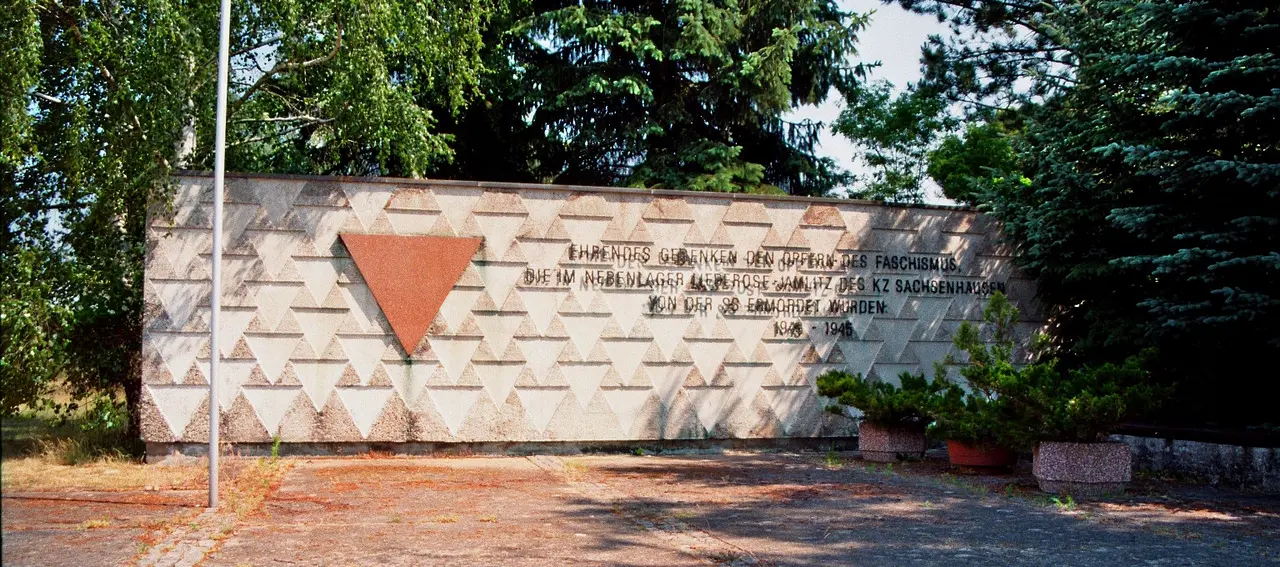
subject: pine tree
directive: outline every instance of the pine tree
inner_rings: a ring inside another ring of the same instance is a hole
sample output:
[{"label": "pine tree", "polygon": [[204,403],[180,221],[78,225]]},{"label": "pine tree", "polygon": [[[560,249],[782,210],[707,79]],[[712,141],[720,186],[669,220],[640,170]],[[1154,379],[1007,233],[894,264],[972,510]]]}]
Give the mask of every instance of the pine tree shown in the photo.
[{"label": "pine tree", "polygon": [[533,5],[524,17],[514,17],[494,61],[506,61],[512,77],[494,75],[486,78],[484,104],[464,112],[453,131],[458,148],[480,148],[486,151],[460,151],[454,164],[439,171],[458,176],[493,176],[486,160],[507,164],[533,181],[725,191],[784,191],[795,194],[823,194],[844,180],[833,163],[814,154],[819,124],[787,121],[782,116],[799,105],[822,103],[832,89],[853,83],[860,71],[845,60],[854,52],[855,35],[867,18],[840,10],[834,1],[798,0],[750,4],[717,0],[604,0],[572,2],[562,1]]},{"label": "pine tree", "polygon": [[1020,149],[1031,186],[1009,183],[989,201],[1020,245],[1020,257],[1040,284],[1040,293],[1058,309],[1058,336],[1079,358],[1113,358],[1146,345],[1158,346],[1166,378],[1180,382],[1179,399],[1167,416],[1225,421],[1280,423],[1273,401],[1280,390],[1273,379],[1255,371],[1256,362],[1280,356],[1280,150],[1280,12],[1269,1],[1180,1],[1158,2],[1079,2],[1073,8],[1068,47],[1081,58],[1071,88],[1034,111]]}]

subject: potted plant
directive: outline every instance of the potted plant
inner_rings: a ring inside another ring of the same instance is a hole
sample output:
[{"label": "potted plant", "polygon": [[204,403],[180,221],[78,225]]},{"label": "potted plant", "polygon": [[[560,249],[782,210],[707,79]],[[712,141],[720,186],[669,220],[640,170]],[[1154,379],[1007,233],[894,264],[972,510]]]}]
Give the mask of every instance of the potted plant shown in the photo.
[{"label": "potted plant", "polygon": [[1046,348],[1047,342],[1042,334],[1023,356],[1024,364],[1015,364],[1012,334],[1019,313],[1002,294],[995,294],[984,312],[984,319],[993,325],[995,339],[989,347],[982,346],[978,330],[963,324],[954,339],[970,357],[969,364],[960,372],[976,391],[989,391],[1000,401],[992,408],[1005,443],[1010,446],[1034,448],[1033,472],[1042,491],[1083,496],[1122,491],[1131,477],[1131,457],[1128,445],[1107,441],[1113,427],[1151,408],[1164,390],[1151,384],[1145,365],[1149,352],[1134,356],[1119,364],[1109,363],[1065,370]]},{"label": "potted plant", "polygon": [[[938,363],[935,368],[935,381],[942,384],[940,394],[936,397],[932,411],[935,421],[928,430],[932,436],[946,441],[951,465],[972,467],[1008,467],[1016,463],[1016,453],[1011,449],[1022,440],[1015,429],[1010,427],[1007,417],[1012,414],[1009,401],[998,394],[997,387],[1011,373],[1018,371],[1013,363],[1015,349],[1014,330],[1017,320],[1017,312],[1003,295],[997,292],[984,310],[983,316],[991,335],[985,342],[978,328],[964,320],[953,337],[954,346],[966,359],[958,370],[963,385],[948,379],[946,365]],[[945,361],[949,364],[960,364],[960,358],[950,353]]]},{"label": "potted plant", "polygon": [[1010,467],[1016,463],[1016,453],[1008,447],[1013,445],[1009,429],[1004,424],[1001,414],[1006,411],[1003,407],[1006,403],[1004,399],[992,396],[990,392],[965,391],[959,384],[947,383],[944,390],[938,396],[932,411],[935,421],[928,428],[928,435],[946,442],[950,463],[955,466],[985,468]]},{"label": "potted plant", "polygon": [[1036,441],[1033,472],[1041,489],[1047,492],[1086,496],[1123,491],[1131,476],[1131,456],[1128,444],[1108,441],[1109,433],[1116,425],[1152,407],[1163,390],[1150,384],[1145,362],[1148,354],[1130,357],[1120,364],[1108,363],[1063,371],[1051,362],[1029,368],[1005,387],[1005,395],[1009,397],[1031,437]]},{"label": "potted plant", "polygon": [[923,374],[902,373],[899,378],[900,387],[888,382],[866,379],[861,374],[853,375],[843,371],[833,370],[820,375],[817,381],[819,393],[824,396],[835,398],[840,405],[828,409],[843,414],[843,406],[853,407],[863,413],[859,422],[859,448],[864,459],[872,461],[888,462],[922,458],[927,445],[925,429],[931,419],[928,413],[931,398],[937,395],[940,385],[927,381]]}]

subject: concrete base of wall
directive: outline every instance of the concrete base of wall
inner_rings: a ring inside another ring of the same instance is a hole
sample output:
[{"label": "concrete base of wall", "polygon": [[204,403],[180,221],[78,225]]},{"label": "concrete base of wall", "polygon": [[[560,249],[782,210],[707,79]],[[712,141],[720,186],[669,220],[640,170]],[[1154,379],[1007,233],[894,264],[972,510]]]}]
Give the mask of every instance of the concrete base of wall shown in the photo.
[{"label": "concrete base of wall", "polygon": [[[807,452],[828,451],[851,451],[857,449],[857,437],[815,437],[809,438],[693,439],[612,441],[506,442],[462,443],[281,443],[278,449],[279,456],[348,456],[374,453],[393,456],[448,456],[493,455],[516,456],[539,454],[568,455],[590,453],[624,453],[641,452],[655,454],[714,452],[729,450],[766,450]],[[159,443],[147,442],[146,447],[146,461],[152,463],[174,457],[202,457],[208,454],[208,445],[196,443]],[[272,443],[237,443],[229,446],[228,452],[241,456],[270,456]]]},{"label": "concrete base of wall", "polygon": [[1132,451],[1134,470],[1177,475],[1214,484],[1280,494],[1280,449],[1242,446],[1207,442],[1123,435],[1114,435],[1111,439],[1127,443]]}]

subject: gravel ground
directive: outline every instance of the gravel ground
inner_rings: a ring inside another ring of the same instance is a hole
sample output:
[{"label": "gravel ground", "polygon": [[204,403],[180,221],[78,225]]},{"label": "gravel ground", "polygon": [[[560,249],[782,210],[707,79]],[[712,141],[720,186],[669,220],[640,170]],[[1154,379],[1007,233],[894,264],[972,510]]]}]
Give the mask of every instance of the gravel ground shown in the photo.
[{"label": "gravel ground", "polygon": [[5,492],[0,503],[0,518],[3,528],[3,550],[0,562],[5,566],[51,566],[131,565],[146,547],[155,544],[172,526],[196,517],[206,500],[204,491],[128,492],[59,491],[55,492]]},{"label": "gravel ground", "polygon": [[[199,564],[220,566],[355,565],[901,565],[1280,565],[1280,498],[1185,484],[1139,479],[1125,496],[1086,501],[1054,500],[1037,491],[1025,472],[1000,475],[966,474],[935,462],[873,466],[849,455],[733,453],[711,455],[336,459],[299,459],[257,511],[240,518]],[[200,496],[164,492],[110,495],[113,505],[92,494],[4,494],[4,565],[120,565],[136,560],[142,543],[164,539],[160,529],[200,509],[191,504]],[[170,497],[167,503],[145,500]]]},{"label": "gravel ground", "polygon": [[814,456],[739,455],[731,456],[668,458],[601,457],[583,460],[595,476],[630,495],[635,513],[677,518],[743,550],[759,563],[775,565],[1101,565],[1247,565],[1280,564],[1280,500],[1209,489],[1141,482],[1125,497],[1087,502],[1055,501],[1034,490],[1034,481],[1024,476],[956,475],[940,464],[871,465],[845,457],[839,465]]}]

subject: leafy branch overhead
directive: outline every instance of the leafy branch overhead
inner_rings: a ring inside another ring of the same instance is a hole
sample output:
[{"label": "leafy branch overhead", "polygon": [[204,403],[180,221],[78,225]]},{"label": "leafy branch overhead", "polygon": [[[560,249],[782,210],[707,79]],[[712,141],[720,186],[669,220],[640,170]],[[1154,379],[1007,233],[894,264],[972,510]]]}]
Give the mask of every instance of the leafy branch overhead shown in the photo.
[{"label": "leafy branch overhead", "polygon": [[945,101],[938,93],[923,87],[913,87],[896,95],[890,82],[881,82],[853,85],[843,91],[846,105],[832,127],[835,132],[848,138],[863,151],[861,158],[871,169],[871,174],[855,183],[849,193],[852,197],[898,202],[921,203],[925,196],[925,179],[929,152],[940,135],[956,127],[958,120],[948,114]]},{"label": "leafy branch overhead", "polygon": [[[6,347],[0,370],[6,391],[2,412],[37,400],[54,378],[61,375],[73,395],[121,387],[134,408],[140,392],[142,276],[147,211],[164,191],[175,168],[208,168],[212,155],[218,20],[217,3],[187,4],[158,0],[117,2],[17,2],[6,6],[15,17],[3,66],[2,156],[4,232],[0,280],[23,291],[6,294],[0,317]],[[236,4],[232,29],[232,117],[229,124],[230,170],[320,173],[420,175],[451,156],[447,136],[434,129],[437,112],[454,112],[476,95],[480,74],[481,32],[495,7],[485,2],[375,2],[281,0]]]}]

